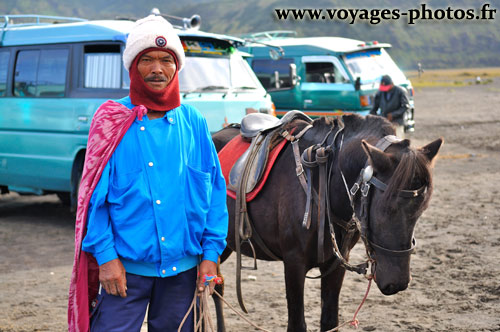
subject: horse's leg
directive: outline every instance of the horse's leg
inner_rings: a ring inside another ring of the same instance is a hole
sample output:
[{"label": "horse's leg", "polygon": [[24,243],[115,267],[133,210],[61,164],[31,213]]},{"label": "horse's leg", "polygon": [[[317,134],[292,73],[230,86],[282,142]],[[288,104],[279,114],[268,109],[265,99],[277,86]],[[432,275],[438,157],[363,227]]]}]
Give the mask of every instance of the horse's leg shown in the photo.
[{"label": "horse's leg", "polygon": [[[226,332],[225,325],[223,309],[223,303],[221,299],[217,295],[213,294],[212,296],[214,303],[216,313],[217,325],[217,332]],[[219,261],[217,274],[220,276],[221,274],[221,264],[231,255],[232,251],[227,247],[220,256],[220,261]],[[221,296],[224,296],[224,284],[216,284],[214,288]]]},{"label": "horse's leg", "polygon": [[287,299],[288,315],[288,325],[287,332],[302,332],[306,331],[306,326],[304,314],[304,295],[305,273],[306,273],[304,264],[296,261],[284,262],[285,270],[286,295]]},{"label": "horse's leg", "polygon": [[[336,269],[321,279],[321,297],[322,301],[321,320],[321,331],[326,331],[335,328],[338,324],[339,296],[345,273],[345,269],[341,267]],[[326,273],[328,269],[328,265],[324,264],[324,265],[320,267],[321,274]]]}]

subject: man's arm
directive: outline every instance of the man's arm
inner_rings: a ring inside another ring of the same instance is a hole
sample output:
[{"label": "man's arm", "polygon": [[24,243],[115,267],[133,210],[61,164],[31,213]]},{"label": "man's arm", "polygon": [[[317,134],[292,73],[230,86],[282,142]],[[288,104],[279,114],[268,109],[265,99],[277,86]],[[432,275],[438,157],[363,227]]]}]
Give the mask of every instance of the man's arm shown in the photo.
[{"label": "man's arm", "polygon": [[395,119],[401,118],[404,114],[409,108],[409,100],[406,91],[402,88],[398,87],[397,95],[394,97],[399,99],[399,108],[395,109],[395,110],[390,112],[391,115],[392,113],[392,118]]},{"label": "man's arm", "polygon": [[87,232],[82,243],[82,250],[91,253],[96,259],[99,266],[99,281],[108,294],[126,296],[126,285],[125,270],[117,255],[114,245],[114,237],[111,226],[108,205],[106,199],[108,192],[110,178],[110,161],[106,166],[96,187],[93,193],[89,204],[87,226]]},{"label": "man's arm", "polygon": [[375,115],[377,114],[377,111],[379,108],[380,93],[377,92],[374,99],[374,103],[371,110],[370,109],[370,114]]},{"label": "man's arm", "polygon": [[202,280],[203,276],[207,274],[212,275],[217,275],[217,263],[219,255],[222,253],[226,246],[226,240],[228,228],[228,213],[226,203],[226,187],[216,150],[205,122],[203,119],[204,136],[201,148],[206,153],[207,163],[211,165],[211,181],[212,189],[209,208],[204,231],[202,235],[202,243],[203,255],[199,273],[198,289],[205,289]]}]

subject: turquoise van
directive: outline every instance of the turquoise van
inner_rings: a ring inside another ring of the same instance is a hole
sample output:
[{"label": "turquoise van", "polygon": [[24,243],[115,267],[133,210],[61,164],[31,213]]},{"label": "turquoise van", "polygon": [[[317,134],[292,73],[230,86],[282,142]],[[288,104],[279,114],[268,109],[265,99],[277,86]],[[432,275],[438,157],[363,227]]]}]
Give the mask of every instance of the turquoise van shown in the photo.
[{"label": "turquoise van", "polygon": [[[63,202],[74,206],[85,154],[88,132],[92,117],[99,105],[109,99],[118,99],[128,95],[129,77],[122,64],[122,53],[128,33],[135,22],[128,20],[114,20],[92,21],[77,18],[55,17],[32,15],[0,15],[0,189],[2,194],[11,191],[33,194],[57,193]],[[237,49],[244,41],[237,38],[198,31],[192,22],[200,22],[195,19],[184,21],[183,27],[177,27],[186,55],[186,65],[179,75],[182,102],[197,107],[207,120],[210,131],[216,132],[229,123],[239,122],[248,113],[260,112],[274,114],[274,107],[270,97]]]},{"label": "turquoise van", "polygon": [[333,116],[351,113],[368,114],[372,106],[375,94],[378,90],[381,76],[390,75],[395,83],[407,90],[410,101],[411,110],[406,114],[406,131],[414,131],[414,104],[413,99],[414,91],[411,83],[385,50],[392,45],[375,42],[369,42],[337,37],[319,37],[297,38],[294,31],[269,31],[244,36],[248,42],[239,49],[249,54],[247,59],[262,84],[271,95],[276,107],[276,115],[281,116],[290,110],[300,110],[313,117],[320,116]]}]

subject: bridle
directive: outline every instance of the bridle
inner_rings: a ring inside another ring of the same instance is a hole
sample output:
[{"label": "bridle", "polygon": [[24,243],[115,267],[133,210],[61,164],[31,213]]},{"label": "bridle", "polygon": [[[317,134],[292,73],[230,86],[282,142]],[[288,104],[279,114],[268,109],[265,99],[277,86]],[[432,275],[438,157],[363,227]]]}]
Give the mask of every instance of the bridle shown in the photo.
[{"label": "bridle", "polygon": [[[361,225],[361,237],[364,242],[369,260],[372,264],[376,264],[376,260],[373,256],[379,254],[387,256],[403,257],[411,255],[415,250],[417,244],[413,235],[409,249],[397,250],[387,248],[370,240],[368,235],[369,231],[369,215],[371,200],[371,192],[370,190],[372,186],[383,192],[387,189],[387,185],[375,176],[373,168],[367,161],[364,168],[361,171],[355,183],[349,188],[343,172],[340,170],[342,177],[350,202],[353,211],[352,218],[358,220],[357,224]],[[412,199],[424,194],[428,187],[424,185],[418,189],[414,190],[399,189],[397,193],[400,197]],[[384,152],[390,145],[402,141],[394,135],[387,135],[379,140],[375,147]],[[356,216],[355,209],[355,202],[359,192],[361,208],[358,216]]]},{"label": "bridle", "polygon": [[[348,270],[366,275],[370,263],[375,267],[377,254],[388,256],[402,257],[411,255],[414,251],[416,246],[416,241],[413,236],[409,249],[399,250],[390,249],[382,245],[369,240],[369,215],[371,200],[371,190],[372,186],[378,190],[383,191],[387,190],[387,185],[375,176],[372,166],[366,162],[365,166],[361,171],[355,183],[350,188],[339,165],[339,168],[352,209],[351,219],[347,221],[331,217],[329,184],[333,167],[328,162],[330,155],[341,152],[344,138],[344,127],[341,127],[335,134],[331,144],[327,144],[328,137],[333,133],[333,128],[327,133],[321,143],[313,145],[305,149],[299,158],[298,141],[293,141],[292,145],[296,163],[297,175],[307,196],[305,213],[303,220],[303,227],[308,229],[311,223],[311,215],[310,210],[313,199],[318,208],[318,261],[323,262],[324,219],[328,219],[334,254],[339,259],[328,270],[327,272],[316,278],[320,278],[337,268],[339,262]],[[348,251],[348,246],[356,234],[360,234],[365,246],[368,259],[363,264],[352,265],[344,258]],[[402,141],[394,135],[387,135],[379,140],[375,146],[384,152],[390,145]],[[428,186],[424,186],[416,190],[408,190],[404,189],[398,190],[398,195],[407,198],[414,198],[425,193]],[[312,176],[310,170],[314,167],[319,167],[319,181],[318,193],[312,186]],[[343,228],[346,232],[343,239],[341,248],[337,243],[335,235],[334,224]],[[359,216],[356,215],[355,204],[359,196],[361,207]],[[338,136],[341,136],[339,147],[335,147]],[[316,156],[313,161],[313,152]]]}]

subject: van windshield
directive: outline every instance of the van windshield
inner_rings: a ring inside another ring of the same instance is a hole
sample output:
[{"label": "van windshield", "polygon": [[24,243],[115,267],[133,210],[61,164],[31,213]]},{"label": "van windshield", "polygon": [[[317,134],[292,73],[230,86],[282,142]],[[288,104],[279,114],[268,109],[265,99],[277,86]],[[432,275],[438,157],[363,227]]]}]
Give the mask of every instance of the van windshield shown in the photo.
[{"label": "van windshield", "polygon": [[187,56],[184,68],[179,74],[179,83],[181,92],[194,92],[224,90],[234,89],[235,90],[250,90],[262,89],[261,85],[247,63],[240,56],[224,57],[207,57]]},{"label": "van windshield", "polygon": [[401,84],[406,82],[406,77],[389,55],[384,49],[377,49],[373,50],[362,51],[348,54],[345,55],[345,62],[353,77],[361,77],[361,83],[371,83],[380,79],[381,76],[385,75],[389,75],[396,84]]}]

